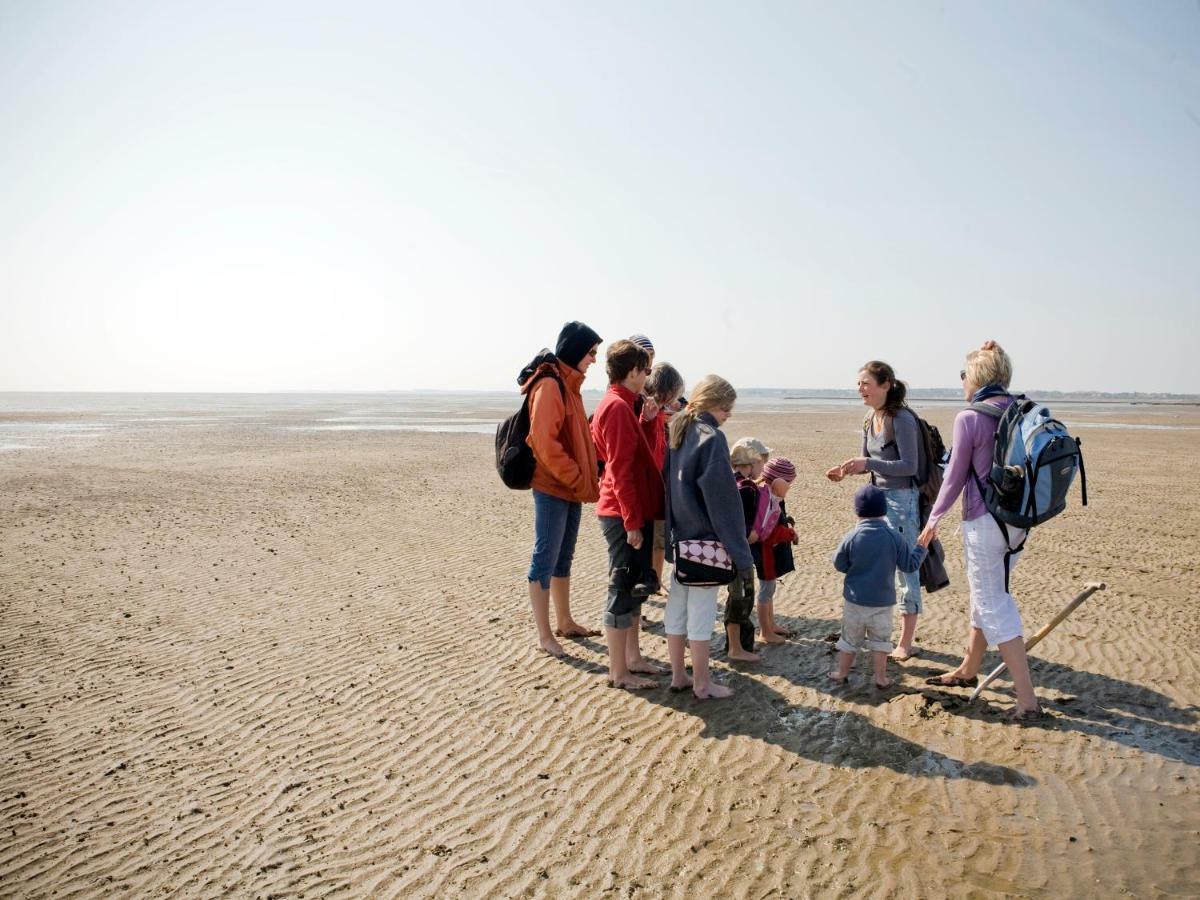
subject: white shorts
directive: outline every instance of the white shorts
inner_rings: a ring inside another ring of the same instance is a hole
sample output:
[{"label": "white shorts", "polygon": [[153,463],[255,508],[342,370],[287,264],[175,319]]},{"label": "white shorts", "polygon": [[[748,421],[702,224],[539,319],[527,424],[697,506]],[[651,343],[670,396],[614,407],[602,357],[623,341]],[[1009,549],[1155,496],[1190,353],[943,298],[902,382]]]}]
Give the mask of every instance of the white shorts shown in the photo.
[{"label": "white shorts", "polygon": [[711,641],[720,588],[716,586],[700,587],[683,585],[672,575],[664,616],[665,633],[669,635],[686,635],[690,641]]},{"label": "white shorts", "polygon": [[864,606],[844,600],[843,605],[843,623],[841,635],[836,645],[836,649],[841,652],[854,653],[864,649],[874,652],[891,653],[894,648],[891,639],[894,605],[880,607]]},{"label": "white shorts", "polygon": [[[1008,549],[1003,533],[989,514],[961,523],[966,573],[970,594],[970,620],[972,626],[983,632],[989,646],[995,646],[1023,635],[1022,620],[1014,598],[1005,588],[1005,573],[1004,556]],[[1009,539],[1013,545],[1019,545],[1026,534],[1023,529],[1008,527]],[[1010,574],[1022,554],[1018,553],[1011,557],[1009,567]]]}]

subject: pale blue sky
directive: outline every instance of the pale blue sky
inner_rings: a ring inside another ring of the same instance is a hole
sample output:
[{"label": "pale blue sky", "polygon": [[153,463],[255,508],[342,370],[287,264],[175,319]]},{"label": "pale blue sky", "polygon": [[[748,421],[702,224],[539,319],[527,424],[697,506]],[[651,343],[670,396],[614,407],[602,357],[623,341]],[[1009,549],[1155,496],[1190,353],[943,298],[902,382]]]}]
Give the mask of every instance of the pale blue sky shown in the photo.
[{"label": "pale blue sky", "polygon": [[862,360],[885,358],[915,387],[954,386],[964,351],[993,336],[1014,355],[1017,387],[1200,392],[1194,345],[1200,329],[1200,6],[1196,2],[1112,3],[598,3],[8,2],[0,19],[0,390],[204,390],[504,388],[569,317],[589,322],[608,340],[645,331],[691,381],[712,370],[742,386],[849,387]]}]

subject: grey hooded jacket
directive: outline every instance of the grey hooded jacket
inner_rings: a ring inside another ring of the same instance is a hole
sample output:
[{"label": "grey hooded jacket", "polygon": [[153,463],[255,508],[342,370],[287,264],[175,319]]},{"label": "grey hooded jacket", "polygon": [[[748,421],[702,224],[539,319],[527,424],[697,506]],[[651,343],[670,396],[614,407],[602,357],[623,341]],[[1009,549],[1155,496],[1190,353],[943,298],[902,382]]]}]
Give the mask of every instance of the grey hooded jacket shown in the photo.
[{"label": "grey hooded jacket", "polygon": [[753,558],[746,538],[744,516],[730,460],[727,441],[714,417],[704,411],[686,432],[680,448],[668,448],[665,459],[667,559],[673,561],[673,542],[680,540],[721,540],[739,573],[753,568]]}]

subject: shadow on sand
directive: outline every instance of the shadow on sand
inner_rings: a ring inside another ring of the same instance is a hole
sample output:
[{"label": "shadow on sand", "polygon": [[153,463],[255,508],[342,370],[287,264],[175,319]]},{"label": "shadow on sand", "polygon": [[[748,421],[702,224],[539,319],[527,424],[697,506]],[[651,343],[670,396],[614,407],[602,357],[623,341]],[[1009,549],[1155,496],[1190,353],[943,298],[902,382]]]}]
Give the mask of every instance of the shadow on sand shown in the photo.
[{"label": "shadow on sand", "polygon": [[[698,717],[704,722],[703,737],[722,739],[738,735],[760,739],[816,763],[844,768],[888,768],[898,773],[917,777],[964,778],[999,785],[1023,787],[1035,784],[1037,780],[1015,769],[983,762],[968,763],[948,757],[878,727],[860,712],[791,705],[782,695],[749,672],[733,671],[724,681],[737,692],[730,700],[700,701],[689,692],[673,693],[666,690],[667,678],[660,679],[663,687],[628,693],[631,702],[644,701]],[[569,654],[561,660],[565,665],[602,678],[607,676],[607,666]],[[572,642],[601,654],[607,653],[605,646],[591,639],[579,639]]]}]

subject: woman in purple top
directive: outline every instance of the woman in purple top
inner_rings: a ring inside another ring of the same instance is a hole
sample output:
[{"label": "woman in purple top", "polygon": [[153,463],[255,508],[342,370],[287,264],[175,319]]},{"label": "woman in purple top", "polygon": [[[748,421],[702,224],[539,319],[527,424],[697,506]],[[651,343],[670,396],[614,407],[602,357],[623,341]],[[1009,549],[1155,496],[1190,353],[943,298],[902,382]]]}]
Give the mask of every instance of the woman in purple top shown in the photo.
[{"label": "woman in purple top", "polygon": [[[988,645],[996,645],[1011,675],[1018,702],[1011,714],[1016,721],[1037,717],[1041,712],[1034,690],[1025,650],[1021,618],[1014,599],[1006,588],[1005,559],[1009,546],[1002,531],[985,507],[974,472],[981,477],[990,471],[994,450],[997,419],[967,408],[956,416],[953,429],[952,453],[940,491],[918,543],[926,547],[937,535],[939,522],[962,493],[962,531],[966,573],[970,594],[970,625],[966,654],[957,669],[927,679],[928,684],[947,686],[974,686]],[[961,377],[967,402],[987,402],[1003,409],[1012,402],[1007,392],[1013,370],[1010,358],[995,341],[986,341],[981,348],[968,354]],[[1012,547],[1020,545],[1025,531],[1009,526],[1007,535]],[[1008,569],[1014,567],[1021,554],[1013,554]]]},{"label": "woman in purple top", "polygon": [[[905,403],[906,384],[896,378],[893,368],[885,362],[874,360],[864,364],[857,375],[857,391],[870,411],[864,419],[861,456],[848,459],[827,471],[826,476],[835,483],[847,475],[869,474],[872,482],[883,491],[886,499],[888,523],[900,534],[909,548],[915,547],[920,527],[917,480],[919,464],[920,431],[916,415]],[[918,617],[922,610],[919,572],[906,573],[897,568],[895,579],[898,599],[902,609],[902,627],[900,640],[891,655],[902,662],[920,653],[914,643]]]}]

